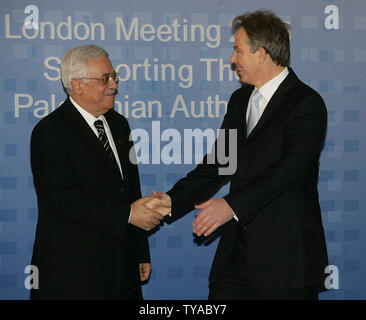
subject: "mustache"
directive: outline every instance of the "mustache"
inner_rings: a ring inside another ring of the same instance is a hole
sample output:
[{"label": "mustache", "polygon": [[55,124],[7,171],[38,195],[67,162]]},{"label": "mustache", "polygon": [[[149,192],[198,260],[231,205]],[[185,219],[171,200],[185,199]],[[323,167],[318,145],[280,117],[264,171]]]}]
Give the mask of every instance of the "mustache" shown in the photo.
[{"label": "mustache", "polygon": [[118,93],[118,89],[114,89],[112,88],[110,89],[105,92],[104,93],[105,96],[113,95],[117,95]]},{"label": "mustache", "polygon": [[236,65],[233,63],[232,62],[230,67],[232,71],[235,71],[236,69]]}]

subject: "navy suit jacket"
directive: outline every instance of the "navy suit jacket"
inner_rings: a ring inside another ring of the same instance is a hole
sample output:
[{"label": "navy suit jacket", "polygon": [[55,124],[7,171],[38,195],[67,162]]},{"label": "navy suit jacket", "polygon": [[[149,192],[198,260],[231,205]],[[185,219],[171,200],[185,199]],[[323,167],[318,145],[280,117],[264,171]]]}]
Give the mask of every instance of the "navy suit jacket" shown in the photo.
[{"label": "navy suit jacket", "polygon": [[[193,209],[193,205],[211,198],[223,184],[230,182],[230,191],[224,198],[238,217],[238,223],[233,219],[224,225],[222,234],[211,269],[210,278],[211,283],[217,281],[228,263],[232,253],[239,257],[240,265],[250,278],[264,288],[271,290],[296,288],[311,285],[321,285],[325,279],[324,270],[328,263],[317,188],[320,155],[326,134],[327,114],[325,105],[319,94],[299,80],[290,67],[289,74],[273,95],[254,130],[247,137],[245,116],[249,99],[254,87],[250,85],[244,86],[233,93],[229,101],[226,114],[221,129],[237,129],[237,171],[229,176],[219,175],[218,171],[220,163],[208,164],[206,159],[184,178],[177,183],[168,193],[172,199],[172,220],[177,219]],[[226,133],[226,148],[229,146]]]},{"label": "navy suit jacket", "polygon": [[112,109],[104,114],[112,133],[122,168],[124,180],[122,181],[98,138],[68,98],[62,105],[36,125],[32,133],[31,142],[31,164],[38,201],[38,220],[32,260],[32,264],[39,268],[39,289],[32,291],[31,298],[50,299],[112,299],[120,297],[124,290],[129,290],[134,286],[141,291],[138,264],[150,261],[147,237],[145,232],[129,224],[130,204],[141,197],[138,169],[129,159],[129,152],[133,145],[129,138],[130,130],[127,120]]}]

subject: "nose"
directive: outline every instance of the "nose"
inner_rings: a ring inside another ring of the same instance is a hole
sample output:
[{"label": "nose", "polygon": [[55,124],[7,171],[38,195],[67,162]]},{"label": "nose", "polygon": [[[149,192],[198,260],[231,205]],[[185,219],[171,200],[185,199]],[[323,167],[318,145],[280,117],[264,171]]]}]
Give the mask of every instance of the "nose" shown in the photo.
[{"label": "nose", "polygon": [[109,82],[107,83],[109,83],[109,87],[112,88],[116,88],[114,89],[118,88],[118,83],[114,78],[110,78]]},{"label": "nose", "polygon": [[230,58],[230,63],[233,64],[236,62],[236,56],[234,51],[232,55]]}]

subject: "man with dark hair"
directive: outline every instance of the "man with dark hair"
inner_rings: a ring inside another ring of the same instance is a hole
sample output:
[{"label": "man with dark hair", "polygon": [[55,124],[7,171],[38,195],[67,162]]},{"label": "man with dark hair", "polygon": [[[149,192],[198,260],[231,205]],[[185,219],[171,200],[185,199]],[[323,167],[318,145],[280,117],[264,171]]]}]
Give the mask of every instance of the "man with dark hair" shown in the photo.
[{"label": "man with dark hair", "polygon": [[62,59],[61,74],[63,85],[69,96],[62,105],[38,123],[33,130],[31,140],[31,164],[38,201],[38,220],[31,264],[39,269],[39,288],[31,290],[31,299],[142,299],[141,281],[146,281],[149,277],[151,269],[149,250],[146,232],[159,224],[163,216],[145,206],[149,198],[141,198],[139,178],[137,166],[128,159],[134,145],[129,139],[130,129],[126,119],[113,110],[118,84],[118,75],[114,70],[105,50],[95,45],[85,45],[70,49]]},{"label": "man with dark hair", "polygon": [[[234,19],[233,30],[235,36],[234,51],[230,61],[234,65],[241,82],[246,84],[232,94],[222,126],[224,130],[237,129],[237,171],[231,175],[220,175],[220,163],[209,164],[206,155],[202,163],[166,193],[154,193],[154,207],[165,215],[171,210],[171,219],[176,220],[194,208],[201,211],[193,223],[194,231],[198,236],[208,236],[223,224],[222,236],[210,272],[210,299],[318,299],[318,292],[323,288],[324,272],[328,262],[317,189],[319,159],[326,133],[327,113],[325,105],[319,94],[299,80],[290,66],[290,49],[289,34],[286,24],[271,12],[263,10],[245,14]],[[219,199],[211,198],[221,186],[227,182],[231,182],[229,194]],[[218,150],[219,138],[213,150]]]}]

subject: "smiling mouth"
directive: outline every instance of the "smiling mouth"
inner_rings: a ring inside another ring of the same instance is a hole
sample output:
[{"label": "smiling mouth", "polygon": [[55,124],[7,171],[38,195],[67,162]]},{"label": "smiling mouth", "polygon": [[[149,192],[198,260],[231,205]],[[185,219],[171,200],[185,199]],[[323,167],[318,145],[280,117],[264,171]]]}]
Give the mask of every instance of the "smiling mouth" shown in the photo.
[{"label": "smiling mouth", "polygon": [[243,68],[239,67],[237,67],[235,71],[236,71],[237,76],[241,77],[241,73],[243,70]]},{"label": "smiling mouth", "polygon": [[118,92],[118,90],[116,89],[112,89],[104,93],[105,96],[115,96]]}]

